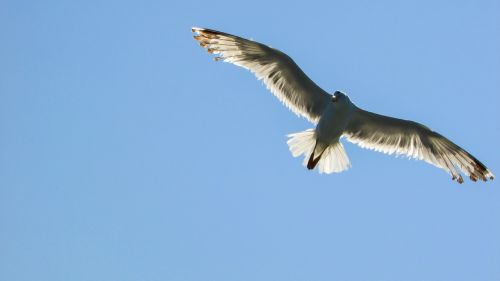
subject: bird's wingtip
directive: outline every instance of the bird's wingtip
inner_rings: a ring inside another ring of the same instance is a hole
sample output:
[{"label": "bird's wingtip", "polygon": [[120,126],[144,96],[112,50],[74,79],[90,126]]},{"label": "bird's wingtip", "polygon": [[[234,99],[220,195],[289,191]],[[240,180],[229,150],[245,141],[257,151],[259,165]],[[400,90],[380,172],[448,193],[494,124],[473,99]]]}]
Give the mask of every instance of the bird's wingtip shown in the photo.
[{"label": "bird's wingtip", "polygon": [[192,27],[191,30],[193,32],[198,32],[204,30],[204,28],[196,27]]}]

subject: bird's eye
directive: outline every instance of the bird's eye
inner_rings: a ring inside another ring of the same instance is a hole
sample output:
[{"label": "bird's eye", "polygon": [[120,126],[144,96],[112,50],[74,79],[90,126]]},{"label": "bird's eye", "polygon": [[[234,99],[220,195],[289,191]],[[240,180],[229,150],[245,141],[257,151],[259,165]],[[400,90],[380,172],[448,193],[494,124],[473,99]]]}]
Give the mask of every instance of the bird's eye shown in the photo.
[{"label": "bird's eye", "polygon": [[332,102],[336,102],[337,100],[337,96],[332,96]]}]

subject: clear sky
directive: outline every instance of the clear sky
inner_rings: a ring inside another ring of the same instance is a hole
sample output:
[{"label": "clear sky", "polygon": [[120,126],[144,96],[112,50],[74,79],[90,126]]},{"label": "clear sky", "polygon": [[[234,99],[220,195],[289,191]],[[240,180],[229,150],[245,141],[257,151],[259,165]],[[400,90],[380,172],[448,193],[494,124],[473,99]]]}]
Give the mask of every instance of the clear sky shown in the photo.
[{"label": "clear sky", "polygon": [[445,172],[423,162],[388,156],[345,144],[353,168],[343,174],[321,175],[303,168],[301,160],[290,156],[285,135],[313,127],[283,107],[249,72],[229,64],[215,62],[193,41],[190,26],[208,27],[258,40],[286,52],[326,91],[344,90],[357,105],[371,111],[421,122],[463,146],[500,176],[498,145],[500,141],[500,1],[307,1],[296,3],[261,1],[44,1],[2,0],[0,10],[0,280],[18,281],[119,280],[225,281],[278,280],[339,280],[500,281],[500,182],[455,184]]}]

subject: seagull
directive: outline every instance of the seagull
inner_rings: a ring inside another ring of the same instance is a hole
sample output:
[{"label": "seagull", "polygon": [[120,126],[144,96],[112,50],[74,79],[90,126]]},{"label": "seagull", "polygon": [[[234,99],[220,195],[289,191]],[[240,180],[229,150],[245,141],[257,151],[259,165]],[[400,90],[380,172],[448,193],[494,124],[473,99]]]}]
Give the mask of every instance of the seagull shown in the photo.
[{"label": "seagull", "polygon": [[218,55],[213,59],[217,61],[221,60],[244,68],[254,73],[279,100],[294,113],[307,119],[317,127],[289,135],[287,143],[293,157],[304,156],[303,165],[312,171],[317,166],[320,173],[339,173],[352,167],[340,139],[343,138],[364,148],[388,154],[401,155],[424,161],[444,170],[460,184],[464,181],[460,171],[474,181],[481,180],[485,181],[494,179],[492,172],[472,155],[440,134],[417,122],[380,115],[362,109],[356,106],[345,93],[339,91],[329,94],[311,80],[288,55],[276,49],[254,41],[211,29],[193,27],[194,37],[209,53]]}]

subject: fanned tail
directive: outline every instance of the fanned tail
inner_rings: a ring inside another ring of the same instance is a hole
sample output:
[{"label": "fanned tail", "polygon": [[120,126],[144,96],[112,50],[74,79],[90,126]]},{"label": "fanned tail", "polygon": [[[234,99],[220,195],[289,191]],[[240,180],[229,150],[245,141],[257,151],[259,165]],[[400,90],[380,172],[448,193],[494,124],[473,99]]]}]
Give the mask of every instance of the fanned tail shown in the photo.
[{"label": "fanned tail", "polygon": [[292,154],[295,157],[303,155],[304,157],[303,165],[309,169],[313,169],[318,165],[319,172],[328,174],[333,173],[338,173],[348,169],[351,165],[348,157],[341,143],[339,142],[329,145],[321,143],[317,143],[314,129],[309,129],[305,131],[288,135],[289,139],[287,143]]}]

